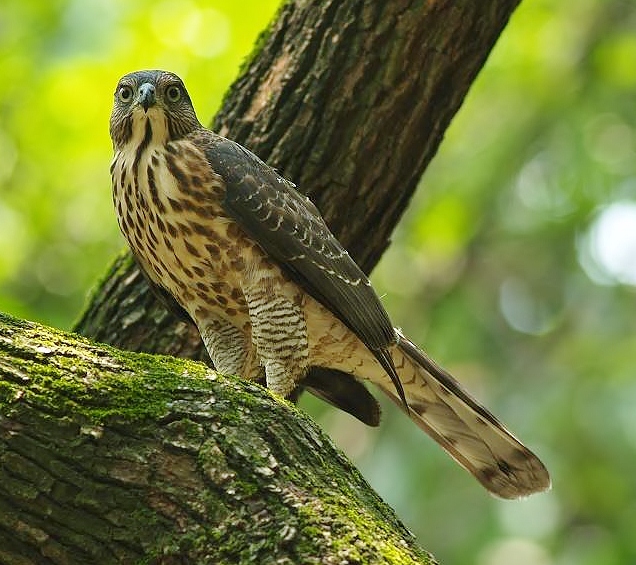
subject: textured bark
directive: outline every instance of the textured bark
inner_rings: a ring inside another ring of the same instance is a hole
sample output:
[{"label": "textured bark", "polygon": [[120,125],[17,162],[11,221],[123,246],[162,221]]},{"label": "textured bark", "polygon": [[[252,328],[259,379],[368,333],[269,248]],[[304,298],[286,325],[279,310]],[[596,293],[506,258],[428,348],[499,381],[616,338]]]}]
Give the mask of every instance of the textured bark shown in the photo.
[{"label": "textured bark", "polygon": [[433,562],[389,509],[316,426],[286,402],[275,399],[262,387],[215,374],[201,363],[120,351],[87,342],[81,338],[0,315],[0,564],[211,563],[305,564],[378,563],[422,564]]},{"label": "textured bark", "polygon": [[[227,95],[222,108],[213,123],[213,129],[245,145],[283,173],[314,199],[334,232],[368,273],[379,259],[424,170],[437,149],[444,132],[519,0],[490,0],[474,2],[452,0],[379,2],[375,0],[299,0],[286,2]],[[84,335],[125,348],[197,358],[205,356],[196,330],[167,313],[156,301],[128,255],[119,257],[96,291],[75,329]]]}]

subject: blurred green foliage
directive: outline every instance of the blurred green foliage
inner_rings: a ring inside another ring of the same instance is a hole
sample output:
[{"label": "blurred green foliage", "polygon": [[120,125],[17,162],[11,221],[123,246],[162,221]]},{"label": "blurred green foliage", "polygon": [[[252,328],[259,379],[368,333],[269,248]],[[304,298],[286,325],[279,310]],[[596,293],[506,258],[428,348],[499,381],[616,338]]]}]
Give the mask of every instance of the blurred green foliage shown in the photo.
[{"label": "blurred green foliage", "polygon": [[[621,565],[636,562],[636,169],[636,3],[629,0],[525,1],[515,14],[449,131],[389,249],[373,276],[395,322],[459,377],[545,459],[553,477],[553,491],[519,502],[495,501],[391,406],[386,405],[384,425],[373,431],[309,399],[304,402],[425,546],[445,564]],[[277,1],[206,1],[8,0],[0,10],[0,63],[4,78],[0,85],[0,310],[69,328],[89,289],[122,245],[111,206],[108,167],[111,155],[107,124],[113,87],[121,74],[137,68],[159,67],[174,70],[185,79],[202,121],[208,122],[258,34],[275,12]]]},{"label": "blurred green foliage", "polygon": [[5,77],[0,86],[0,310],[68,329],[80,310],[86,294],[115,253],[124,246],[113,214],[108,165],[113,153],[107,128],[115,84],[123,74],[141,68],[164,68],[176,71],[185,80],[202,122],[208,122],[257,37],[277,8],[278,0],[245,3],[175,0],[127,2],[123,0],[5,0],[0,11],[0,67]]}]

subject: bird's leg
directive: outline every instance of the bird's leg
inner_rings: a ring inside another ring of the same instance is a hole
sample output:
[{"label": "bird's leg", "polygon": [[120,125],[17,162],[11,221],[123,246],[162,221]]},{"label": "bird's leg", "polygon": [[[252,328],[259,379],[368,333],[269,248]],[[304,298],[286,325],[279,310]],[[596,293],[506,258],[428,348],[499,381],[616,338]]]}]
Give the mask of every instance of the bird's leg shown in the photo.
[{"label": "bird's leg", "polygon": [[250,345],[243,331],[226,320],[220,317],[209,317],[199,327],[204,344],[217,371],[224,374],[237,375],[249,378],[253,375],[244,375]]},{"label": "bird's leg", "polygon": [[261,362],[265,369],[267,388],[285,398],[295,389],[297,383],[306,375],[308,368],[308,351],[307,328],[301,304],[302,297],[300,291],[290,292],[276,286],[274,281],[264,279],[245,285],[243,291],[247,301],[252,329],[252,339]]}]

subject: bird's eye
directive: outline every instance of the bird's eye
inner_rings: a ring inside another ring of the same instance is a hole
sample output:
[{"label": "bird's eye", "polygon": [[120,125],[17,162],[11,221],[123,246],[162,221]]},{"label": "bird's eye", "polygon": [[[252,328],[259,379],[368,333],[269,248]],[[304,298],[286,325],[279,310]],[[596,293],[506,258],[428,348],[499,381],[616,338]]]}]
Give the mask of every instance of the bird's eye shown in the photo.
[{"label": "bird's eye", "polygon": [[169,85],[166,90],[166,96],[169,102],[174,103],[180,100],[182,93],[181,88],[177,85]]},{"label": "bird's eye", "polygon": [[119,88],[117,95],[120,101],[124,103],[128,103],[132,101],[133,95],[133,89],[129,86],[123,86]]}]

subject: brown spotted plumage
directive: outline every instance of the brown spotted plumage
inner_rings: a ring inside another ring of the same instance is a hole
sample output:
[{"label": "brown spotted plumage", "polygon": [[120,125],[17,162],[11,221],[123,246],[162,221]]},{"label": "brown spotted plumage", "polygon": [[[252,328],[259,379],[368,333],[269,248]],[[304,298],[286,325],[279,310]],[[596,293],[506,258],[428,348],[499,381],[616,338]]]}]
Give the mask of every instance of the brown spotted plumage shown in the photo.
[{"label": "brown spotted plumage", "polygon": [[373,426],[379,422],[379,407],[360,380],[370,380],[405,410],[410,417],[492,493],[510,499],[546,489],[550,484],[548,473],[538,458],[509,433],[496,418],[463,390],[461,385],[393,327],[369,281],[327,227],[315,206],[289,183],[245,148],[204,128],[197,119],[185,87],[177,75],[162,71],[140,71],[124,76],[117,85],[110,127],[115,154],[111,169],[114,203],[120,226],[143,272],[161,297],[196,324],[217,370],[266,383],[274,392],[293,399],[304,387]]}]

